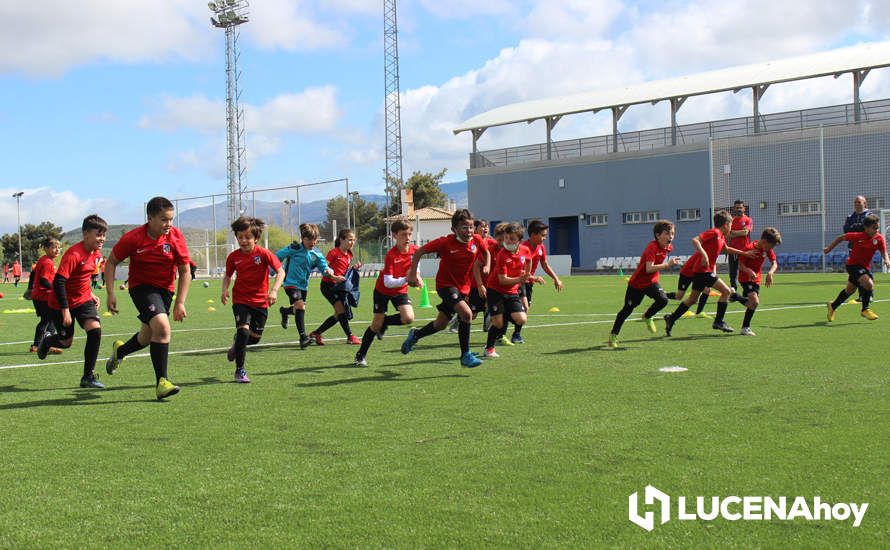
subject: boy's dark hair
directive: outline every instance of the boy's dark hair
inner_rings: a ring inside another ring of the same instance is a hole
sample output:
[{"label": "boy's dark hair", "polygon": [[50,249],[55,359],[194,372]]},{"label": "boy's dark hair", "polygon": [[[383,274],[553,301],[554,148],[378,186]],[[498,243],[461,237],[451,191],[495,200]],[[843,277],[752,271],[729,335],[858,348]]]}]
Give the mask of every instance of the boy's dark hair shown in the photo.
[{"label": "boy's dark hair", "polygon": [[99,234],[103,234],[107,232],[108,226],[107,222],[96,214],[92,214],[84,218],[82,225],[82,231],[84,232],[95,229]]},{"label": "boy's dark hair", "polygon": [[256,240],[261,237],[265,224],[261,219],[245,216],[241,216],[232,223],[231,226],[233,233],[238,233],[247,230],[249,230]]},{"label": "boy's dark hair", "polygon": [[521,239],[524,235],[525,230],[521,224],[514,222],[511,222],[504,224],[503,231],[504,236],[508,234],[517,235]]},{"label": "boy's dark hair", "polygon": [[411,223],[407,221],[402,220],[398,220],[393,222],[391,226],[391,234],[395,235],[396,234],[404,230],[410,230],[414,228]]},{"label": "boy's dark hair", "polygon": [[174,209],[174,204],[165,197],[157,196],[149,200],[146,206],[146,213],[148,217],[150,217],[168,210]]},{"label": "boy's dark hair", "polygon": [[863,220],[863,228],[868,227],[875,226],[879,226],[880,220],[878,216],[874,214],[868,214]]},{"label": "boy's dark hair", "polygon": [[451,219],[451,227],[454,228],[458,226],[462,222],[474,219],[472,212],[467,209],[457,209],[454,213]]},{"label": "boy's dark hair", "polygon": [[317,224],[307,223],[303,223],[299,225],[300,234],[301,238],[317,239],[319,235],[319,230]]},{"label": "boy's dark hair", "polygon": [[721,227],[732,220],[732,216],[724,210],[720,210],[714,214],[713,221],[715,229]]},{"label": "boy's dark hair", "polygon": [[339,230],[337,236],[334,241],[334,246],[339,247],[342,239],[347,239],[350,234],[354,234],[354,231],[350,228],[344,228]]},{"label": "boy's dark hair", "polygon": [[782,241],[781,235],[778,230],[772,227],[768,227],[763,230],[761,235],[760,240],[764,240],[774,245],[779,245]]},{"label": "boy's dark hair", "polygon": [[41,244],[41,247],[45,249],[52,247],[54,245],[59,245],[61,244],[59,240],[55,238],[51,237],[47,237],[49,238],[44,239]]},{"label": "boy's dark hair", "polygon": [[545,230],[549,229],[549,226],[543,222],[536,219],[531,221],[528,225],[528,233],[530,236],[539,234]]},{"label": "boy's dark hair", "polygon": [[654,224],[653,229],[653,234],[656,238],[660,234],[666,231],[670,231],[674,226],[673,222],[666,220],[659,220]]}]

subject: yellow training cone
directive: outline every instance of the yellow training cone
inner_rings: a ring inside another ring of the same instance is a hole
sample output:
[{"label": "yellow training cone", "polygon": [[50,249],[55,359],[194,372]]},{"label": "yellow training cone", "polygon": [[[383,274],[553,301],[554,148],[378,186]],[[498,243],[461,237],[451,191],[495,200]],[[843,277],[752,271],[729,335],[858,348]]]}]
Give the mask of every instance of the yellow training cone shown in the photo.
[{"label": "yellow training cone", "polygon": [[552,307],[547,311],[550,313],[555,313],[560,312],[560,309],[557,307]]},{"label": "yellow training cone", "polygon": [[208,312],[212,312],[211,313],[216,311],[216,308],[212,307],[214,306],[209,306],[207,309]]},{"label": "yellow training cone", "polygon": [[208,299],[206,303],[211,304],[215,303],[214,300],[210,299]]},{"label": "yellow training cone", "polygon": [[112,315],[113,314],[109,311],[105,311],[102,315],[104,317],[111,317]]}]

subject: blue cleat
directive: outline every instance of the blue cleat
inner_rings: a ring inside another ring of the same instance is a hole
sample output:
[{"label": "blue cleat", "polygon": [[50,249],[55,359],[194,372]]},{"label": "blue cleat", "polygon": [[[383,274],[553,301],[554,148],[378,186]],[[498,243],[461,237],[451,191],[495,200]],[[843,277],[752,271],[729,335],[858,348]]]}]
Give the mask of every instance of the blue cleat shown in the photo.
[{"label": "blue cleat", "polygon": [[471,352],[467,351],[461,357],[460,362],[462,366],[469,368],[474,368],[482,364],[482,362],[476,355]]},{"label": "blue cleat", "polygon": [[524,344],[525,342],[522,336],[519,334],[514,333],[511,338],[511,343],[514,344]]},{"label": "blue cleat", "polygon": [[407,337],[401,346],[401,352],[404,354],[408,354],[413,348],[417,342],[416,333],[416,329],[410,329]]},{"label": "blue cleat", "polygon": [[83,388],[104,389],[105,385],[100,382],[95,374],[93,374],[87,377],[82,377],[80,381],[80,387]]}]

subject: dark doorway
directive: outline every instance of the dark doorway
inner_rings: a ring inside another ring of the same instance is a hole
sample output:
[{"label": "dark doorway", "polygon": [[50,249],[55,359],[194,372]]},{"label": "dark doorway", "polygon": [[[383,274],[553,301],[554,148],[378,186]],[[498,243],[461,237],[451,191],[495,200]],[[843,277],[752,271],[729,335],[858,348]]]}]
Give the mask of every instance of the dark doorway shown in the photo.
[{"label": "dark doorway", "polygon": [[550,242],[549,249],[549,255],[571,255],[573,267],[578,267],[580,263],[579,229],[577,216],[570,216],[566,217],[553,217],[549,218],[549,233],[548,238]]}]

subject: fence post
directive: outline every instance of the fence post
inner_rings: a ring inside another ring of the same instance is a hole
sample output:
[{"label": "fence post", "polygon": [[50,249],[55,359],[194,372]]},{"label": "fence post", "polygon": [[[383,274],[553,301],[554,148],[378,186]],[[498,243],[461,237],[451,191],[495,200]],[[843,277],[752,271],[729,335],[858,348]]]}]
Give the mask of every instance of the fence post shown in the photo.
[{"label": "fence post", "polygon": [[[825,239],[826,225],[826,208],[827,210],[825,187],[825,166],[824,143],[824,126],[820,125],[819,143],[820,145],[820,175],[821,227],[821,243],[823,251],[826,245]],[[822,253],[822,271],[826,273],[826,255]]]}]

